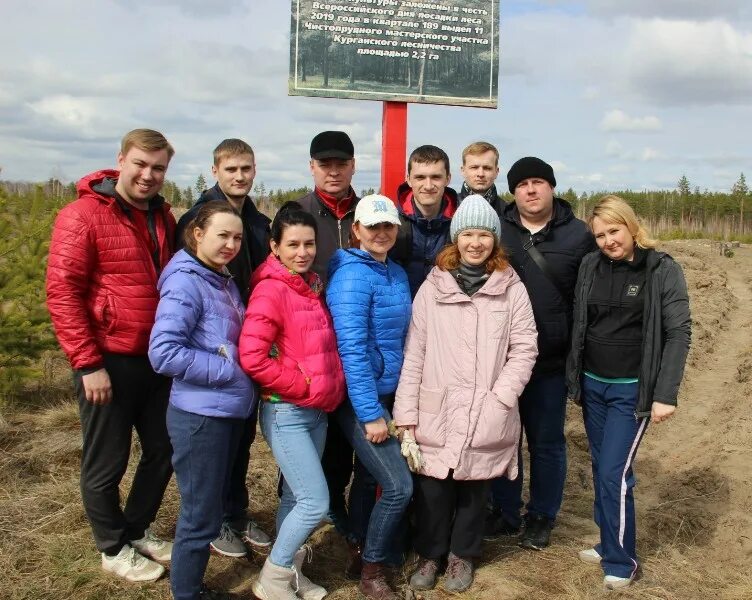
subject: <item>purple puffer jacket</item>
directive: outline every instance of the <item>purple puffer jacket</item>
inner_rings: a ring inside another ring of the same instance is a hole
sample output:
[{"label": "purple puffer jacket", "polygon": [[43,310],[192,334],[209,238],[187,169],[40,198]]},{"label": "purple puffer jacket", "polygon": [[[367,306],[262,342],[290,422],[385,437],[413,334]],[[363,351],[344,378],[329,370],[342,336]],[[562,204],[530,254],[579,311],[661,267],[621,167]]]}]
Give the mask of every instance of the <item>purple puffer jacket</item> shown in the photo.
[{"label": "purple puffer jacket", "polygon": [[244,309],[238,290],[232,279],[205,266],[184,250],[180,250],[165,267],[158,284],[160,297],[155,324],[151,333],[148,355],[153,367],[158,373],[174,378],[169,402],[181,410],[206,416],[230,418],[248,418],[257,400],[255,386],[238,364],[238,341],[244,318]]}]

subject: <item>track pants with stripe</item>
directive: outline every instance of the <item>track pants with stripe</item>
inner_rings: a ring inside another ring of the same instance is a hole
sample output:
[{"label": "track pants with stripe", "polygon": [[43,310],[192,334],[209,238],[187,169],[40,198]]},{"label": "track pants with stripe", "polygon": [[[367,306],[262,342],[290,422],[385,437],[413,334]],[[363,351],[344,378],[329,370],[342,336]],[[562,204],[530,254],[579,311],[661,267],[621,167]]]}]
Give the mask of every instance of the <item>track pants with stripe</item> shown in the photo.
[{"label": "track pants with stripe", "polygon": [[638,390],[638,383],[605,383],[583,375],[582,398],[584,421],[591,454],[594,488],[594,519],[600,530],[600,544],[595,548],[602,557],[601,565],[605,574],[620,577],[632,577],[638,568],[636,552],[636,531],[633,489],[636,482],[632,467],[639,445],[648,425],[649,417],[636,418],[635,413]]}]

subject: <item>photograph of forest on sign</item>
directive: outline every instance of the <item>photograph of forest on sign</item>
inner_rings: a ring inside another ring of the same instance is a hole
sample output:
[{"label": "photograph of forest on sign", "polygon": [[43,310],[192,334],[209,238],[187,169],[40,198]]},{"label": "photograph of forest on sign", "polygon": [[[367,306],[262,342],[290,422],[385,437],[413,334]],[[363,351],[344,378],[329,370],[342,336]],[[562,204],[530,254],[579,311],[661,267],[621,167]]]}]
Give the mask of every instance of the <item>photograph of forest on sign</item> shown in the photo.
[{"label": "photograph of forest on sign", "polygon": [[498,108],[499,26],[499,0],[437,0],[433,2],[398,0],[292,0],[289,94],[294,95],[458,105]]}]

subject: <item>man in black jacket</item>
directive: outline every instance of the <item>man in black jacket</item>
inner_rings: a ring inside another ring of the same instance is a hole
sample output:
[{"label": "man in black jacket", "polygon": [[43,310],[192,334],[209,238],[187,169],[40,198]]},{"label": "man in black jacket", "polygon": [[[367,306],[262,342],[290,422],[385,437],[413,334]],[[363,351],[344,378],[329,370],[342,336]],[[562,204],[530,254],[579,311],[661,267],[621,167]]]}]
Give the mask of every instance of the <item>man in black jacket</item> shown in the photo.
[{"label": "man in black jacket", "polygon": [[[554,196],[555,178],[552,166],[535,157],[524,157],[511,166],[507,176],[510,191],[516,200],[504,208],[502,215],[502,239],[513,267],[525,285],[531,300],[538,330],[538,355],[531,379],[520,398],[520,414],[530,453],[530,494],[520,546],[538,551],[549,545],[550,533],[561,505],[566,474],[566,447],[564,432],[566,399],[565,366],[572,324],[573,294],[580,262],[585,255],[596,248],[594,239],[584,222],[575,217],[570,204]],[[492,510],[486,522],[486,539],[516,534],[524,523],[519,514],[522,507],[522,455],[520,451],[520,475],[513,481],[503,478],[492,481]]]},{"label": "man in black jacket", "polygon": [[[202,204],[214,200],[227,200],[241,215],[243,226],[243,237],[240,252],[227,266],[246,304],[249,299],[251,274],[266,258],[270,251],[270,219],[259,211],[249,196],[255,176],[255,155],[250,145],[239,139],[225,139],[214,149],[212,173],[218,182],[211,189],[204,191],[192,208],[181,217],[176,229],[176,248],[184,247],[184,232],[196,215]],[[255,410],[248,419],[232,469],[224,522],[219,537],[210,544],[214,551],[225,556],[241,557],[247,554],[243,541],[258,549],[268,549],[271,545],[271,539],[248,514],[249,500],[246,479],[250,456],[250,446],[255,438],[257,415]]]},{"label": "man in black jacket", "polygon": [[314,181],[314,190],[298,200],[304,211],[309,212],[317,222],[317,253],[312,268],[321,278],[325,285],[328,280],[328,263],[335,251],[340,248],[349,248],[354,212],[359,199],[351,185],[355,169],[354,146],[348,135],[341,131],[325,131],[316,135],[311,142],[309,167]]},{"label": "man in black jacket", "polygon": [[[311,141],[309,166],[314,182],[314,190],[298,200],[304,210],[312,215],[317,223],[317,253],[312,268],[322,279],[325,284],[328,280],[328,262],[337,249],[351,247],[351,230],[356,206],[359,200],[351,185],[355,169],[354,146],[349,136],[343,131],[325,131],[316,135]],[[330,508],[328,518],[348,541],[351,559],[346,575],[354,579],[360,579],[360,549],[349,534],[348,514],[344,495],[353,471],[353,450],[338,425],[337,420],[332,418],[329,423],[322,463],[330,495]]]},{"label": "man in black jacket", "polygon": [[459,193],[460,202],[469,195],[475,194],[484,196],[496,213],[502,218],[504,203],[499,196],[495,185],[495,181],[499,173],[498,163],[499,159],[498,149],[490,143],[483,141],[478,141],[469,145],[463,150],[461,171],[464,181]]}]

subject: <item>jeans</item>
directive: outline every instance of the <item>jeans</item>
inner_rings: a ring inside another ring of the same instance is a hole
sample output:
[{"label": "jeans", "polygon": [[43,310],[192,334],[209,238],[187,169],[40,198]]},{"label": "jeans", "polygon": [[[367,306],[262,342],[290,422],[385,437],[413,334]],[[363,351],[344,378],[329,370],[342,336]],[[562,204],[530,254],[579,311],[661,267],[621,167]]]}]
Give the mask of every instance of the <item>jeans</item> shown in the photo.
[{"label": "jeans", "polygon": [[638,383],[624,384],[604,383],[583,375],[582,380],[583,416],[591,454],[594,488],[594,520],[600,529],[601,543],[595,548],[602,557],[601,566],[605,574],[620,577],[632,577],[637,570],[635,513],[633,491],[636,481],[632,468],[633,461],[648,424],[649,417],[636,418],[635,411],[638,395]]},{"label": "jeans", "polygon": [[226,500],[224,520],[229,522],[244,521],[247,517],[247,511],[249,504],[249,496],[246,481],[250,458],[250,449],[256,434],[258,406],[256,406],[249,417],[244,421],[243,430],[236,454],[232,460],[229,492]]},{"label": "jeans", "polygon": [[[564,427],[566,411],[566,386],[564,374],[541,375],[530,380],[519,400],[520,415],[530,454],[530,499],[527,505],[527,512],[532,516],[543,516],[554,521],[562,504],[567,465],[566,446]],[[522,444],[520,444],[519,457],[519,475],[514,481],[503,477],[491,480],[491,498],[494,508],[501,510],[505,520],[512,526],[519,527],[521,523],[520,511],[522,507],[523,471]]]},{"label": "jeans", "polygon": [[270,554],[270,561],[277,566],[291,567],[295,554],[328,511],[329,497],[326,481],[321,463],[327,431],[327,414],[315,408],[307,408],[284,402],[263,402],[261,409],[261,429],[283,475],[282,494],[277,515],[277,536]]},{"label": "jeans", "polygon": [[[364,544],[362,556],[364,561],[371,563],[382,563],[388,560],[394,541],[399,532],[403,515],[410,501],[413,489],[411,475],[401,454],[399,441],[391,436],[380,444],[373,444],[366,439],[364,425],[359,422],[349,402],[343,402],[335,414],[343,432],[355,451],[357,458],[354,477],[350,494],[350,531]],[[386,406],[393,396],[378,398],[385,408],[385,420],[391,420]],[[377,500],[372,479],[381,487],[381,495]]]},{"label": "jeans", "polygon": [[174,600],[198,600],[203,577],[209,557],[209,544],[219,533],[229,486],[231,468],[244,427],[244,419],[210,417],[183,411],[170,404],[167,410],[167,426],[174,451],[172,460],[180,494],[180,509],[172,552],[170,582]]},{"label": "jeans", "polygon": [[[145,530],[154,520],[162,501],[163,495],[172,473],[171,459],[172,449],[165,422],[165,416],[171,385],[171,379],[155,373],[147,357],[106,353],[103,358],[112,385],[113,399],[106,405],[94,405],[86,400],[80,372],[74,372],[74,385],[78,399],[83,443],[80,480],[82,500],[99,552],[116,555],[128,541],[142,538]],[[141,456],[123,509],[121,508],[119,485],[126,471],[131,450],[132,433],[135,428],[141,444]]]}]

